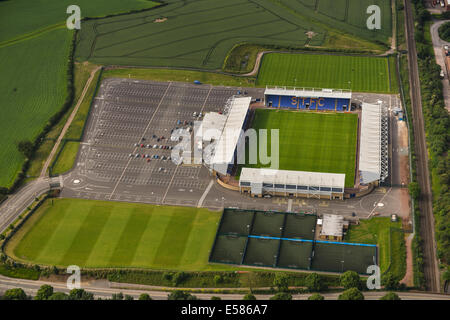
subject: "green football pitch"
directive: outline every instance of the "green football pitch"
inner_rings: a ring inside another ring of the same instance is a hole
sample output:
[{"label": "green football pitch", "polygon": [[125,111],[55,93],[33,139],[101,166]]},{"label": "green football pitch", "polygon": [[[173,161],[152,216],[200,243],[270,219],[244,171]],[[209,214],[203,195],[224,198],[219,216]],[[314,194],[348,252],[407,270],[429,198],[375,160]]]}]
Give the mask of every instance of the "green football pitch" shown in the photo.
[{"label": "green football pitch", "polygon": [[[263,129],[268,129],[268,150],[271,151],[270,129],[279,129],[279,166],[281,170],[287,170],[334,173],[346,173],[345,187],[350,187],[354,186],[358,118],[356,114],[332,113],[320,113],[262,109],[257,109],[252,127],[256,130]],[[265,167],[259,163],[254,165],[245,165],[249,167]]]},{"label": "green football pitch", "polygon": [[398,87],[395,72],[395,62],[392,58],[380,57],[350,56],[322,54],[293,54],[271,53],[265,55],[263,59],[257,82],[258,85],[271,85],[305,87],[343,89],[350,89],[356,92],[394,93],[398,91]]},{"label": "green football pitch", "polygon": [[48,199],[13,237],[6,248],[7,252],[20,261],[57,266],[77,265],[81,267],[138,267],[158,269],[189,270],[200,270],[217,269],[217,266],[208,265],[208,255],[213,243],[221,213],[198,208],[175,207],[75,199]]}]

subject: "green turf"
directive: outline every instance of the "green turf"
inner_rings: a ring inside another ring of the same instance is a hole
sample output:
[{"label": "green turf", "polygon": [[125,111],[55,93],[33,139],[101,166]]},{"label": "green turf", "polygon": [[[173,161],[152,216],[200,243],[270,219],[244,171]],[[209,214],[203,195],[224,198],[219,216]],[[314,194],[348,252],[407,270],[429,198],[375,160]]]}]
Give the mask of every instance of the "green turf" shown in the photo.
[{"label": "green turf", "polygon": [[[279,129],[279,166],[281,170],[288,170],[335,173],[346,173],[345,187],[353,187],[354,183],[356,154],[357,128],[357,115],[340,113],[323,113],[288,111],[279,110],[257,109],[252,127],[257,130],[262,129],[268,129],[268,150],[271,149],[270,129]],[[258,163],[254,165],[249,164],[248,167],[265,167]]]},{"label": "green turf", "polygon": [[396,79],[392,79],[395,85],[390,86],[390,71],[388,63],[388,58],[379,57],[348,56],[324,54],[288,54],[272,53],[264,56],[257,82],[258,85],[272,85],[323,88],[350,89],[356,92],[371,92],[388,93],[397,91]]},{"label": "green turf", "polygon": [[[0,60],[2,65],[1,69],[0,90],[2,115],[0,121],[0,186],[10,187],[18,173],[24,160],[23,156],[17,151],[17,143],[22,140],[33,140],[44,127],[51,116],[61,109],[67,95],[67,73],[70,44],[74,32],[66,29],[65,22],[68,16],[66,9],[68,5],[75,4],[80,6],[82,17],[102,16],[110,14],[155,6],[155,2],[140,0],[98,0],[94,1],[86,0],[15,0],[13,1],[0,1],[0,31]],[[38,158],[37,162],[42,163],[42,159]]]},{"label": "green turf", "polygon": [[[323,25],[328,28],[345,32],[372,41],[376,40],[380,42],[387,43],[392,34],[392,12],[390,0],[274,0],[289,8],[298,15],[307,19],[311,19],[318,24]],[[369,16],[366,9],[372,5],[377,5],[381,10],[381,29],[369,30],[367,27],[367,20]]]},{"label": "green turf", "polygon": [[[106,64],[123,65],[151,66],[190,67],[205,69],[221,69],[228,52],[238,43],[256,43],[262,45],[277,45],[287,47],[302,47],[306,44],[321,45],[326,34],[323,29],[305,20],[300,19],[291,11],[270,0],[227,0],[211,0],[193,1],[167,0],[168,5],[125,17],[114,17],[83,23],[79,37],[80,41],[76,51],[77,59]],[[307,31],[313,31],[317,34],[310,40],[306,34]],[[163,22],[153,22],[159,18],[168,18]]]},{"label": "green turf", "polygon": [[0,123],[0,172],[0,186],[9,186],[12,182],[23,161],[23,156],[17,151],[17,142],[26,139],[32,140],[43,128],[50,117],[62,107],[66,94],[66,76],[67,60],[71,35],[67,30],[59,29],[44,34],[40,37],[17,43],[7,47],[0,47],[0,61],[2,61],[0,89],[2,112]]},{"label": "green turf", "polygon": [[70,16],[66,12],[68,5],[77,5],[81,8],[81,17],[96,17],[139,9],[150,8],[158,3],[146,0],[81,0],[14,0],[12,1],[0,1],[0,12],[8,12],[8,14],[2,14],[0,21],[0,42],[11,39],[17,39],[24,35],[28,35],[55,25],[65,25],[66,19]]},{"label": "green turf", "polygon": [[46,202],[14,237],[7,247],[7,251],[20,260],[40,264],[65,266],[73,264],[83,267],[139,267],[161,269],[194,270],[209,270],[208,257],[220,217],[220,213],[198,208],[153,206],[149,205],[72,199],[53,199]]},{"label": "green turf", "polygon": [[[390,228],[401,229],[402,226],[401,221],[395,222],[391,222],[390,217],[375,217],[368,220],[361,220],[359,225],[356,226],[352,225],[347,233],[344,240],[347,242],[377,244],[379,249],[379,263],[382,272],[386,271],[389,266],[391,259],[393,262],[393,269],[397,272],[393,275],[400,277],[406,271],[400,266],[404,266],[405,262],[405,254],[403,234],[394,231],[390,242]],[[392,257],[391,254],[391,243],[393,244],[392,253]]]}]

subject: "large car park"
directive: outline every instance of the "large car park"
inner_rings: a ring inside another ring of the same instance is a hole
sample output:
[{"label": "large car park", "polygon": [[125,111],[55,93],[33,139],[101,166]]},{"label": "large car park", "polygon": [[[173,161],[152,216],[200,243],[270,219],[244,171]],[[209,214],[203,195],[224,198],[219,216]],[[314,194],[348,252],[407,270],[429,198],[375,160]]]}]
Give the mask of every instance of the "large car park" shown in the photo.
[{"label": "large car park", "polygon": [[[87,180],[90,186],[84,190],[95,189],[99,199],[129,200],[131,196],[141,197],[141,201],[157,203],[187,204],[196,204],[211,181],[211,177],[207,169],[201,166],[178,166],[172,162],[171,154],[174,147],[179,143],[179,139],[172,139],[172,133],[177,129],[186,129],[191,131],[195,121],[201,120],[206,111],[222,112],[227,100],[237,93],[236,88],[218,87],[180,83],[166,83],[120,79],[105,79],[101,85],[87,124],[87,129],[75,169],[72,174]],[[252,89],[254,95],[261,96],[264,91],[260,89]],[[74,196],[82,196],[81,190]]]}]

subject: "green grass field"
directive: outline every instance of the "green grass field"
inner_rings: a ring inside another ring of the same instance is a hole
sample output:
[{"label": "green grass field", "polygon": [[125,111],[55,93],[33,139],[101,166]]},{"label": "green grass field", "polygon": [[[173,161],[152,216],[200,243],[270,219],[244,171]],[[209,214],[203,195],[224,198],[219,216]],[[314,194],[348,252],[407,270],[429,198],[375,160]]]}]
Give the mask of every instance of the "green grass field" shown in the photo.
[{"label": "green grass field", "polygon": [[395,60],[381,57],[377,58],[373,57],[351,56],[320,54],[287,54],[271,53],[264,56],[257,81],[257,85],[272,85],[305,87],[324,88],[351,89],[356,92],[396,93],[398,90],[397,80],[395,76]]},{"label": "green grass field", "polygon": [[0,172],[0,186],[9,186],[13,181],[24,160],[23,156],[18,152],[17,143],[24,139],[32,139],[42,130],[49,118],[61,108],[64,102],[66,94],[66,76],[67,60],[71,35],[67,30],[59,29],[44,34],[40,37],[17,43],[7,47],[0,47],[0,60],[3,64],[0,90],[2,113],[0,124]]},{"label": "green grass field", "polygon": [[405,262],[406,264],[406,252],[404,240],[402,232],[392,232],[390,236],[390,228],[399,230],[403,227],[401,221],[395,222],[391,222],[390,217],[375,217],[368,220],[360,220],[360,225],[350,227],[344,240],[347,242],[377,244],[379,249],[379,263],[381,271],[385,272],[391,263],[390,270],[399,280],[402,279],[406,271]]},{"label": "green grass field", "polygon": [[[74,32],[65,29],[65,21],[69,15],[66,12],[67,5],[76,4],[81,7],[82,16],[99,16],[155,6],[155,2],[143,0],[100,0],[95,2],[86,0],[58,0],[15,0],[13,1],[0,1],[0,12],[7,13],[1,15],[0,24],[0,61],[2,61],[0,88],[2,114],[0,121],[0,186],[9,187],[13,182],[22,165],[24,159],[17,149],[17,143],[22,140],[33,140],[44,127],[51,116],[61,109],[67,94],[67,80],[66,76],[70,44]],[[32,176],[40,165],[32,164]],[[42,160],[39,153],[36,160],[41,164]]]},{"label": "green grass field", "polygon": [[[390,0],[277,0],[284,6],[288,7],[298,15],[304,17],[326,27],[348,33],[372,41],[376,40],[380,42],[387,43],[392,34],[392,13]],[[381,30],[369,30],[367,27],[367,20],[369,16],[366,9],[372,5],[377,5],[381,10]]]},{"label": "green grass field", "polygon": [[[264,109],[257,109],[252,127],[256,130],[267,129],[270,138],[270,129],[279,129],[279,165],[281,170],[291,170],[336,173],[346,173],[346,187],[353,187],[354,183],[356,154],[357,130],[357,114],[300,112],[294,111],[280,111]],[[263,167],[261,164],[245,166],[252,167]],[[268,150],[272,147],[269,137]]]},{"label": "green grass field", "polygon": [[[221,0],[193,1],[167,0],[168,5],[145,12],[122,17],[115,17],[98,20],[87,21],[82,25],[76,55],[78,59],[107,64],[146,66],[192,67],[206,69],[221,69],[227,54],[237,43],[256,43],[260,45],[275,45],[302,48],[305,44],[322,45],[325,35],[324,30],[312,23],[298,18],[294,13],[270,0],[230,0],[225,3]],[[307,31],[313,31],[317,34],[310,40],[306,34]],[[162,22],[154,22],[162,18],[168,18]]]},{"label": "green grass field", "polygon": [[212,245],[221,213],[202,209],[182,207],[170,207],[139,204],[73,199],[50,199],[32,216],[7,245],[6,251],[19,260],[49,265],[67,266],[73,264],[83,267],[138,267],[158,269],[198,270],[218,269],[208,265],[208,255]]}]

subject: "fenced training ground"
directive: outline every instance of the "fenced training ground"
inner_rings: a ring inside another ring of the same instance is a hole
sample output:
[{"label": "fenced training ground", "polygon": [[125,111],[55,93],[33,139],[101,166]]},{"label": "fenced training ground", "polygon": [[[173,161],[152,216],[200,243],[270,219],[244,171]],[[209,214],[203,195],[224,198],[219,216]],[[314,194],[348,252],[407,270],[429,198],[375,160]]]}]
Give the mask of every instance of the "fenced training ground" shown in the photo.
[{"label": "fenced training ground", "polygon": [[317,215],[308,213],[288,213],[225,209],[223,213],[209,259],[210,262],[219,263],[265,267],[322,271],[327,272],[344,272],[351,269],[361,274],[366,274],[368,266],[377,264],[377,245],[321,241],[314,240]]}]

